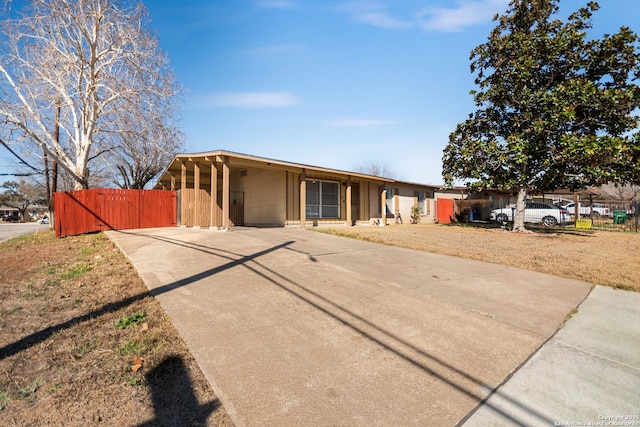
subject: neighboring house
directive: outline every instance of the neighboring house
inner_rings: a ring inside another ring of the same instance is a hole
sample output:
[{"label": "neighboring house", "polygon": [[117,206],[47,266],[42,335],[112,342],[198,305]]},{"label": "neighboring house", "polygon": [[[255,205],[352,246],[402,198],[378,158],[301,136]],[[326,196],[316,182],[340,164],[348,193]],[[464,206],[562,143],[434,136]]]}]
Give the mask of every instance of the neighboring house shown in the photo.
[{"label": "neighboring house", "polygon": [[155,185],[156,189],[172,189],[178,191],[178,224],[184,226],[216,227],[225,228],[235,225],[260,226],[296,226],[307,227],[325,224],[342,224],[347,226],[369,224],[409,223],[412,206],[418,205],[420,209],[420,222],[434,222],[433,198],[438,186],[424,185],[364,174],[264,158],[221,150],[211,152],[177,155]]},{"label": "neighboring house", "polygon": [[436,191],[435,196],[438,199],[443,199],[464,200],[468,198],[471,190],[467,187],[441,187]]},{"label": "neighboring house", "polygon": [[17,208],[3,205],[1,205],[0,208],[0,218],[1,218],[7,215],[15,214],[19,213],[19,210]]}]

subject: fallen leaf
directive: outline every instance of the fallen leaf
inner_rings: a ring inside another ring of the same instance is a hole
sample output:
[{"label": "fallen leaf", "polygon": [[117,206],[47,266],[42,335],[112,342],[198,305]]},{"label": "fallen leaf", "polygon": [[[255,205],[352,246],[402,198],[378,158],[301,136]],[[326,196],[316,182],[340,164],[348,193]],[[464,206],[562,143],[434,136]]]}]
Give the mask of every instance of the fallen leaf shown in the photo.
[{"label": "fallen leaf", "polygon": [[143,367],[143,359],[137,356],[135,356],[133,360],[132,370],[133,372],[137,372],[139,370]]}]

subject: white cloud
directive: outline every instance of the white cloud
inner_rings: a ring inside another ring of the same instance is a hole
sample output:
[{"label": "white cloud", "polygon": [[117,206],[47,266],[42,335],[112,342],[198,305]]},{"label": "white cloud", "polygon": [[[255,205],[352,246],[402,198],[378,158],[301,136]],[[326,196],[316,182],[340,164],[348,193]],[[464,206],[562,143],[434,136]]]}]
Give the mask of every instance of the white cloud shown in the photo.
[{"label": "white cloud", "polygon": [[340,127],[371,127],[388,125],[392,125],[398,123],[391,120],[367,119],[337,119],[324,122],[326,125]]},{"label": "white cloud", "polygon": [[414,26],[413,22],[401,20],[394,17],[388,12],[388,6],[377,1],[367,0],[357,0],[342,4],[338,7],[338,11],[350,14],[354,20],[358,22],[386,29],[408,29]]},{"label": "white cloud", "polygon": [[424,30],[431,31],[459,32],[470,26],[491,21],[495,14],[504,12],[508,6],[509,0],[474,0],[461,2],[457,8],[428,8],[418,14],[421,21],[421,26]]},{"label": "white cloud", "polygon": [[203,106],[212,107],[259,108],[271,108],[293,106],[299,104],[299,99],[294,95],[288,92],[238,92],[234,93],[226,93],[216,94],[204,97],[197,103]]},{"label": "white cloud", "polygon": [[258,2],[259,6],[264,8],[275,9],[290,9],[298,7],[295,2],[287,0],[263,0]]}]

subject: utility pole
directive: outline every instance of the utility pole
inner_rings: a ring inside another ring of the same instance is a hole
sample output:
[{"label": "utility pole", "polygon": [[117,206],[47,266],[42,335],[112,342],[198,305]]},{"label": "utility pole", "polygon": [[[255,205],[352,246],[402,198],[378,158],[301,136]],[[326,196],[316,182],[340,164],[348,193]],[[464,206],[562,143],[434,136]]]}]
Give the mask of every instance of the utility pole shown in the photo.
[{"label": "utility pole", "polygon": [[47,199],[48,210],[50,211],[52,210],[51,206],[52,200],[51,194],[50,179],[50,175],[48,163],[48,156],[46,150],[43,149],[44,165],[44,169],[46,189]]},{"label": "utility pole", "polygon": [[[54,195],[57,189],[58,162],[53,158],[52,173],[52,181],[50,190],[49,188],[49,179],[48,170],[45,162],[45,168],[47,169],[47,188],[50,192],[49,193],[49,228],[54,229],[55,220],[54,213]],[[60,114],[61,108],[59,102],[56,111],[56,116],[54,132],[54,139],[57,147],[59,144],[59,126]],[[46,156],[44,161],[47,162],[46,158]]]}]

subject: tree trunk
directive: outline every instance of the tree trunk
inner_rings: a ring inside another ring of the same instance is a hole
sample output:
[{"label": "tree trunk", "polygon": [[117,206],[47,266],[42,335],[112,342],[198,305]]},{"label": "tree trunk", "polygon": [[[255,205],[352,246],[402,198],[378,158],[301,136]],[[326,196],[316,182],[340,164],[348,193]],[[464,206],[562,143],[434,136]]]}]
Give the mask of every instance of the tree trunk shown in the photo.
[{"label": "tree trunk", "polygon": [[524,223],[527,190],[525,187],[521,187],[518,192],[516,208],[513,218],[513,232],[521,232],[526,231]]}]

